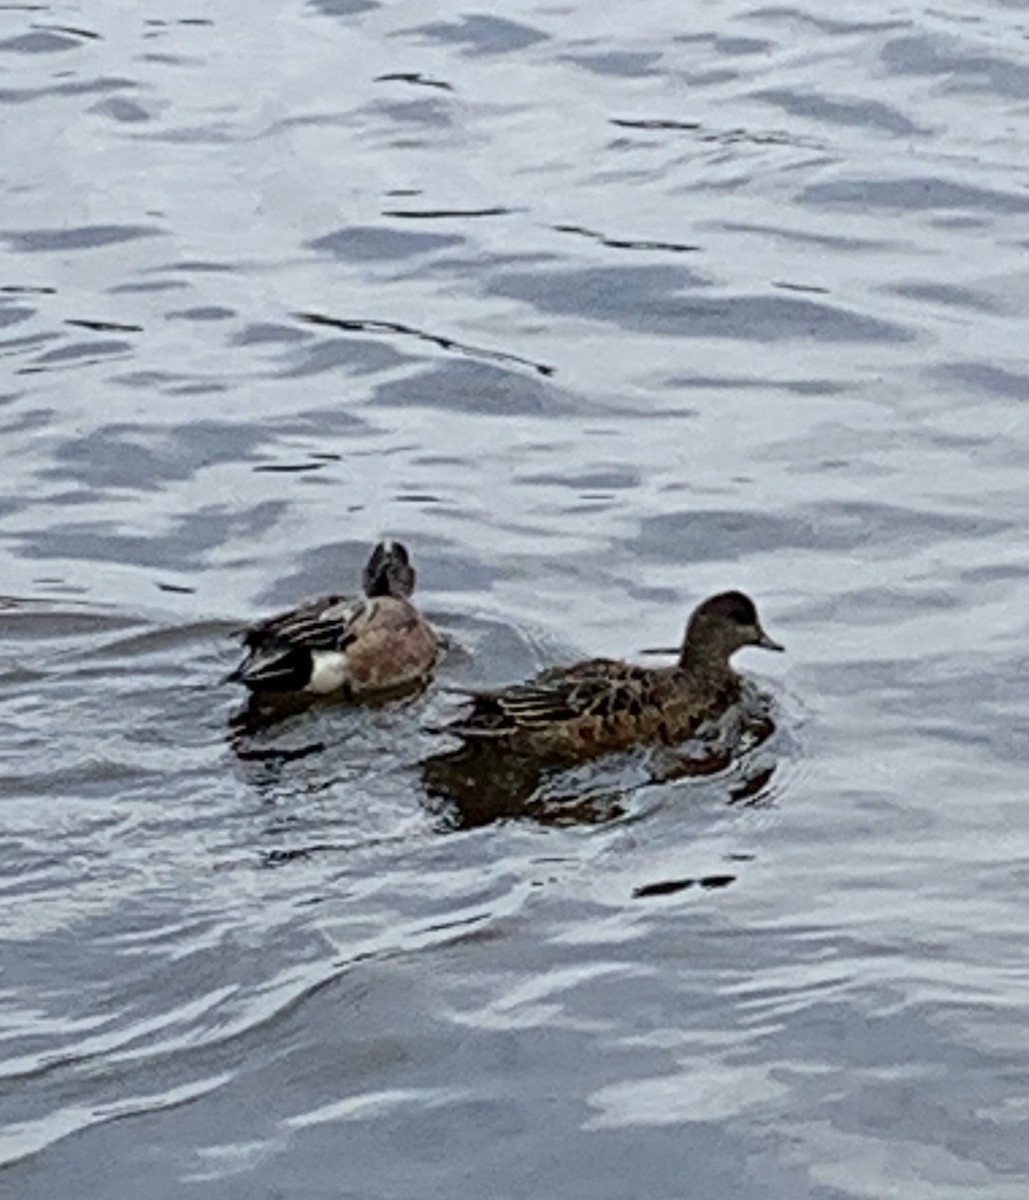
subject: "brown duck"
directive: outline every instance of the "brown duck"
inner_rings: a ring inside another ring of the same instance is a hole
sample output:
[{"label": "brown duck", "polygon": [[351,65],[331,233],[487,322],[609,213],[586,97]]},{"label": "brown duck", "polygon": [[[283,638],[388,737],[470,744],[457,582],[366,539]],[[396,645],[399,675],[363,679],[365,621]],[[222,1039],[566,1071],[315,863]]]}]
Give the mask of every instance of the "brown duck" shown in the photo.
[{"label": "brown duck", "polygon": [[529,681],[496,691],[469,693],[470,712],[447,726],[447,730],[465,739],[549,760],[575,761],[645,743],[678,744],[693,735],[705,721],[719,716],[740,697],[740,679],[729,663],[734,652],[748,645],[778,651],[784,649],[763,631],[753,600],[741,592],[731,591],[708,598],[696,608],[689,619],[677,662],[670,667],[648,668],[614,659],[592,659],[571,666],[547,669]]}]

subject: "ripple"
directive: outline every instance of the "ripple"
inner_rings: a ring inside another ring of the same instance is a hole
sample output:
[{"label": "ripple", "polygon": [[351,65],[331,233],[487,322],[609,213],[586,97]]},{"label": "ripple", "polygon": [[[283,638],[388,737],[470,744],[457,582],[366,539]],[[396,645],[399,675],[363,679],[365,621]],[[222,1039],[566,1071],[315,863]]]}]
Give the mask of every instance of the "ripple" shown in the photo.
[{"label": "ripple", "polygon": [[348,261],[384,261],[406,259],[416,255],[461,244],[464,239],[459,236],[410,232],[396,229],[372,227],[349,227],[321,237],[309,243],[310,248],[320,252],[327,252],[338,258]]},{"label": "ripple", "polygon": [[408,36],[415,35],[445,43],[455,43],[467,48],[466,53],[480,55],[509,54],[545,40],[547,35],[533,27],[506,19],[484,14],[469,14],[454,22],[435,22],[401,31]]},{"label": "ripple", "polygon": [[912,35],[889,40],[881,51],[882,62],[890,70],[900,75],[942,78],[944,90],[960,92],[990,92],[995,95],[1024,100],[1029,96],[1029,67],[1016,61],[980,51],[956,39],[921,35]]},{"label": "ripple", "polygon": [[885,546],[909,544],[915,538],[924,543],[963,537],[985,537],[1003,532],[1007,524],[1006,520],[968,515],[935,513],[881,504],[851,502],[820,504],[811,509],[806,517],[800,519],[753,512],[707,510],[662,514],[645,519],[632,546],[637,554],[664,558],[672,544],[684,561],[732,560],[765,550],[783,549],[855,550],[872,543],[881,551]]},{"label": "ripple", "polygon": [[860,126],[874,129],[897,136],[908,138],[926,133],[896,110],[885,104],[865,100],[834,98],[786,89],[768,89],[754,94],[754,98],[775,106],[792,115],[808,118],[814,121],[845,126]]},{"label": "ripple", "polygon": [[650,333],[691,338],[719,337],[758,341],[784,338],[813,339],[832,342],[892,342],[908,340],[914,335],[898,324],[866,316],[824,302],[763,295],[716,296],[708,292],[697,300],[680,294],[709,288],[709,282],[681,267],[649,267],[595,268],[534,274],[510,272],[494,276],[489,285],[490,292],[520,300],[543,312],[587,317]]},{"label": "ripple", "polygon": [[138,83],[128,78],[112,77],[101,77],[88,80],[69,80],[43,87],[0,89],[0,103],[15,104],[29,103],[45,96],[70,96],[102,94],[135,90],[139,87]]},{"label": "ripple", "polygon": [[229,1078],[228,1074],[210,1076],[173,1089],[127,1096],[99,1105],[71,1106],[51,1112],[40,1120],[10,1123],[0,1134],[0,1164],[7,1165],[35,1156],[62,1140],[92,1127],[141,1114],[152,1114],[188,1103],[209,1094],[225,1084]]},{"label": "ripple", "polygon": [[1009,214],[1029,212],[1029,198],[1013,192],[978,187],[933,177],[910,177],[897,179],[848,179],[806,187],[801,197],[802,202],[818,207],[834,205],[918,211],[965,209],[994,214]]},{"label": "ripple", "polygon": [[988,363],[974,362],[955,362],[942,365],[939,369],[940,375],[993,396],[1023,400],[1029,395],[1029,373],[1022,372]]},{"label": "ripple", "polygon": [[374,0],[308,0],[309,5],[322,15],[332,17],[351,17],[375,10],[382,6]]},{"label": "ripple", "polygon": [[480,363],[449,363],[420,371],[409,378],[379,385],[375,392],[374,404],[378,407],[428,407],[460,412],[509,416],[556,416],[572,407],[565,392],[551,384],[526,377],[519,373]]},{"label": "ripple", "polygon": [[394,73],[377,76],[375,82],[403,82],[412,85],[439,89],[453,92],[453,86],[445,81],[426,77],[416,71],[407,73]]},{"label": "ripple", "polygon": [[30,55],[59,53],[71,51],[80,47],[85,36],[74,33],[52,29],[39,28],[30,32],[0,41],[0,51]]},{"label": "ripple", "polygon": [[924,301],[955,309],[983,313],[1000,311],[998,303],[982,292],[969,288],[936,283],[928,281],[924,282],[914,280],[895,283],[888,288],[892,293],[918,301]]},{"label": "ripple", "polygon": [[19,537],[21,555],[29,558],[129,562],[142,566],[185,571],[199,569],[207,553],[224,544],[225,537],[231,531],[241,534],[265,529],[276,521],[286,508],[285,502],[268,500],[242,510],[210,505],[174,520],[166,532],[141,535],[118,532],[113,522],[66,522],[63,526],[24,534]]},{"label": "ripple", "polygon": [[476,358],[489,359],[529,368],[540,375],[548,376],[554,373],[554,368],[529,360],[508,352],[469,345],[441,334],[395,322],[354,318],[335,318],[316,313],[297,314],[305,323],[353,332],[366,332],[431,344],[442,350]]},{"label": "ripple", "polygon": [[140,239],[164,235],[166,231],[158,227],[141,225],[131,226],[90,225],[76,228],[49,229],[45,228],[2,232],[0,236],[14,251],[33,253],[58,251],[95,249]]},{"label": "ripple", "polygon": [[67,440],[57,449],[54,464],[43,472],[43,478],[72,481],[90,489],[103,490],[111,488],[157,489],[168,482],[192,478],[201,467],[222,462],[236,462],[253,458],[266,435],[259,429],[213,421],[201,421],[170,430],[128,425],[102,426],[84,438]]},{"label": "ripple", "polygon": [[660,62],[661,56],[654,52],[609,51],[590,55],[570,55],[567,60],[588,71],[596,74],[632,78],[644,77],[656,73],[656,65]]}]

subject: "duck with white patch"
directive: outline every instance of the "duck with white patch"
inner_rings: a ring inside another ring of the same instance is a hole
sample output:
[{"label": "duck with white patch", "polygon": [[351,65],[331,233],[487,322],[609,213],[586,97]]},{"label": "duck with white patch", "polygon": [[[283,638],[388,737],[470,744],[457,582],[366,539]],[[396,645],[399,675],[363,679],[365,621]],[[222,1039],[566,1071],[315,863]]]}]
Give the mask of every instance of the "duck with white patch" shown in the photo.
[{"label": "duck with white patch", "polygon": [[439,651],[439,637],[410,600],[417,578],[405,545],[387,538],[375,546],[363,572],[364,597],[350,598],[336,594],[324,596],[254,624],[242,631],[242,642],[248,654],[226,680],[243,684],[254,693],[307,693],[321,696],[335,693],[356,698],[402,689],[426,681],[433,671]]}]

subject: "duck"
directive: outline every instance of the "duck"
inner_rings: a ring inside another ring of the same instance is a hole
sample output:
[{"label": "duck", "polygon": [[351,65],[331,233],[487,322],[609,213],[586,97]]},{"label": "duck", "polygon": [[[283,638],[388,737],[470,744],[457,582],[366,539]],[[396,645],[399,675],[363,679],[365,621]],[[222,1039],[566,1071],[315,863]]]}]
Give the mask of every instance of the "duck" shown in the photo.
[{"label": "duck", "polygon": [[439,637],[411,600],[417,576],[406,547],[398,541],[386,538],[375,545],[363,571],[364,596],[352,598],[336,594],[323,596],[243,628],[240,636],[247,655],[225,681],[244,684],[253,693],[307,693],[318,695],[337,693],[353,698],[406,688],[426,681],[432,673],[439,651]]},{"label": "duck", "polygon": [[443,727],[471,745],[490,746],[546,761],[573,762],[645,744],[677,745],[691,737],[709,720],[716,719],[740,698],[742,681],[729,663],[734,654],[747,645],[780,652],[785,648],[765,634],[753,599],[739,591],[727,591],[704,600],[690,615],[675,665],[649,668],[623,660],[597,658],[562,667],[549,668],[528,681],[497,690],[464,692],[469,710]]}]

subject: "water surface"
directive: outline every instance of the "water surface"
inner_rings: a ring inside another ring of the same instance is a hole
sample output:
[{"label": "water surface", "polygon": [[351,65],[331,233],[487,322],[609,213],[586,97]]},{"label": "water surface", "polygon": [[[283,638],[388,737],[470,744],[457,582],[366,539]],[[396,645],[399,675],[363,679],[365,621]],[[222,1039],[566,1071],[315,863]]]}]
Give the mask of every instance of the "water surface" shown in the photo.
[{"label": "water surface", "polygon": [[[867,5],[854,17],[799,6],[526,4],[487,10],[319,0],[276,7],[10,6],[0,14],[4,177],[0,189],[0,406],[6,481],[0,497],[0,1074],[0,1178],[20,1200],[97,1196],[563,1198],[1021,1200],[1026,1193],[1026,870],[1024,677],[1029,568],[1025,513],[1028,18],[1016,4]],[[425,774],[452,698],[439,691],[366,711],[322,704],[255,731],[233,727],[232,628],[272,608],[355,582],[370,542],[401,535],[415,553],[424,607],[452,641],[441,684],[500,683],[577,654],[636,654],[675,641],[694,602],[728,585],[749,590],[788,656],[740,655],[739,665],[772,700],[776,733],[709,777],[663,778],[637,756],[537,788],[524,804],[491,793],[448,805]]]}]

